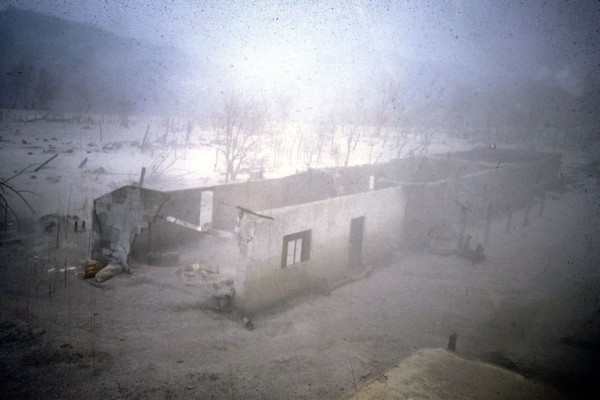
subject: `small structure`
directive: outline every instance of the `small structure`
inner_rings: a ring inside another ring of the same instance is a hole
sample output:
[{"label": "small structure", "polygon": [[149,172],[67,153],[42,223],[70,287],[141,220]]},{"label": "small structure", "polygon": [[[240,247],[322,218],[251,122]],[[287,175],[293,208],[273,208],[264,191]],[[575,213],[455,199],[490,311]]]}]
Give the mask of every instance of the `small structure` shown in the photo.
[{"label": "small structure", "polygon": [[123,187],[94,200],[93,241],[92,258],[105,262],[117,259],[125,264],[132,259],[144,262],[147,254],[178,250],[180,264],[199,262],[217,266],[219,273],[233,277],[235,291],[232,304],[248,312],[268,307],[307,290],[325,290],[362,274],[365,268],[393,252],[427,245],[433,228],[443,226],[456,233],[456,249],[463,248],[466,235],[486,220],[486,227],[481,239],[487,240],[491,219],[506,215],[509,225],[513,211],[524,209],[527,217],[536,197],[543,207],[544,193],[557,177],[560,166],[560,155],[493,149],[480,149],[441,156],[395,160],[387,163],[334,169],[317,169],[278,179],[261,180],[167,192],[131,186]]}]

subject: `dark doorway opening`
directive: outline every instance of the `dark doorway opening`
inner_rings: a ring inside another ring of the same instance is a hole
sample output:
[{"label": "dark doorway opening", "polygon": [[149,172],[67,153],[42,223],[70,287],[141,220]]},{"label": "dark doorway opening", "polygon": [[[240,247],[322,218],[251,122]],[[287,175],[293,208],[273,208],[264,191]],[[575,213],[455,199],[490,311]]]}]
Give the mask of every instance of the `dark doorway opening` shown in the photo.
[{"label": "dark doorway opening", "polygon": [[349,244],[348,257],[348,261],[349,269],[353,271],[359,271],[362,266],[362,255],[363,235],[365,218],[366,217],[362,216],[357,218],[352,218],[350,226]]}]

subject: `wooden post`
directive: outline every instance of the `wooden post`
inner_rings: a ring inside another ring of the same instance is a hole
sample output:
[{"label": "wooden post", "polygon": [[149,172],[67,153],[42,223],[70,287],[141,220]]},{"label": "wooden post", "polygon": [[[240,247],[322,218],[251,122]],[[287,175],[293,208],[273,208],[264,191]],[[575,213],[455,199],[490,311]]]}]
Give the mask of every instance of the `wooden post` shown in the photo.
[{"label": "wooden post", "polygon": [[487,246],[489,239],[490,231],[491,227],[492,215],[493,210],[492,208],[492,204],[490,203],[487,208],[486,221],[484,237],[484,244]]},{"label": "wooden post", "polygon": [[142,154],[145,150],[147,145],[147,141],[149,133],[150,128],[150,124],[148,123],[146,131],[144,135],[143,140],[141,146],[141,148]]},{"label": "wooden post", "polygon": [[144,166],[141,171],[141,173],[139,183],[139,187],[143,187],[144,180],[146,171],[146,169]]}]

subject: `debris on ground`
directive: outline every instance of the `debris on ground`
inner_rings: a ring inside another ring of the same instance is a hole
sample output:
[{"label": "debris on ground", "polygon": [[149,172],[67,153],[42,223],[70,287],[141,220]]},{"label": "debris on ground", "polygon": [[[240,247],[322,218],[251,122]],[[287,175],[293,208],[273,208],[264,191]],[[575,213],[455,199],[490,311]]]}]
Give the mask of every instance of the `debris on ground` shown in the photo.
[{"label": "debris on ground", "polygon": [[211,296],[218,301],[219,307],[221,309],[227,308],[230,304],[235,292],[233,286],[225,286],[220,288]]},{"label": "debris on ground", "polygon": [[246,316],[243,316],[241,319],[244,325],[247,330],[252,331],[254,328],[254,326],[250,318]]},{"label": "debris on ground", "polygon": [[123,266],[117,262],[111,262],[105,267],[101,270],[96,273],[95,278],[97,282],[102,282],[107,280],[111,278],[116,275],[120,274],[123,270]]},{"label": "debris on ground", "polygon": [[217,265],[207,265],[193,264],[192,267],[193,267],[197,266],[199,270],[200,270],[204,273],[215,274],[219,274],[220,270],[219,266]]},{"label": "debris on ground", "polygon": [[87,260],[84,264],[84,279],[88,279],[93,278],[95,277],[97,273],[105,267],[105,265],[97,261],[93,260]]},{"label": "debris on ground", "polygon": [[467,235],[464,242],[463,246],[458,250],[457,255],[462,258],[474,264],[480,263],[486,259],[484,252],[484,246],[480,243],[476,246],[475,250],[472,249],[470,243],[472,237],[471,235]]}]

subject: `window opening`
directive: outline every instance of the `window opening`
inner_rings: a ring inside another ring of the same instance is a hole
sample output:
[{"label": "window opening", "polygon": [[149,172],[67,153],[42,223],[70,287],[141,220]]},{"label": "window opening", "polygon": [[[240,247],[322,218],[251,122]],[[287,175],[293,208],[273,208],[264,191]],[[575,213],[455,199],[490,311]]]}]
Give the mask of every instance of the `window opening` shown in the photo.
[{"label": "window opening", "polygon": [[284,236],[283,241],[282,264],[282,268],[294,265],[310,259],[310,249],[311,231],[309,230],[304,231]]}]

